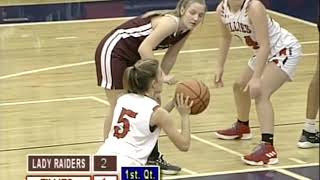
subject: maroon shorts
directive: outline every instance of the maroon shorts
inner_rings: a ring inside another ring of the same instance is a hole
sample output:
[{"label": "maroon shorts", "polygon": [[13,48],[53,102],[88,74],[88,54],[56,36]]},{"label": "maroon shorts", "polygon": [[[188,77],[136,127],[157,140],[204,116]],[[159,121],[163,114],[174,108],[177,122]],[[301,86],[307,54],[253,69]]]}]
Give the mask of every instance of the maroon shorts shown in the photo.
[{"label": "maroon shorts", "polygon": [[133,65],[127,63],[129,62],[124,59],[120,58],[120,57],[115,55],[112,51],[107,53],[108,50],[103,49],[104,44],[105,40],[102,40],[96,50],[95,57],[96,73],[98,86],[100,86],[106,89],[123,89],[123,75],[126,68]]}]

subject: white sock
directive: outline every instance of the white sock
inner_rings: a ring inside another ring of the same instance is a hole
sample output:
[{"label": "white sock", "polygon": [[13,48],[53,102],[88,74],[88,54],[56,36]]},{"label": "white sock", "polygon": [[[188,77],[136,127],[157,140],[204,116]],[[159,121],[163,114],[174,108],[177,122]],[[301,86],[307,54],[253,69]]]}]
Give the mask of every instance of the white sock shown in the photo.
[{"label": "white sock", "polygon": [[312,133],[316,133],[317,130],[316,125],[316,120],[314,119],[306,119],[304,130],[306,130],[308,132]]}]

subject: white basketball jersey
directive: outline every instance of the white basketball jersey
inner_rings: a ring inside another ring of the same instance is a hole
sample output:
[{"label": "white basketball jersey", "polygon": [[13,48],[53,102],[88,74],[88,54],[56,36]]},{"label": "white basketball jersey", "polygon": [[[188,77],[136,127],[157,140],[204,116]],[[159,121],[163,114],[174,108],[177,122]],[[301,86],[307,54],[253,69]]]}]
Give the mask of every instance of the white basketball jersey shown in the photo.
[{"label": "white basketball jersey", "polygon": [[[249,46],[253,49],[255,54],[260,47],[256,41],[256,36],[253,28],[250,22],[248,15],[248,10],[251,0],[244,0],[244,2],[240,9],[236,13],[231,12],[228,4],[228,0],[222,0],[222,7],[219,13],[222,18],[222,21],[230,31],[232,35],[233,35],[241,39],[245,44]],[[275,21],[268,16],[268,28],[270,44],[271,52],[269,56],[270,57],[274,55],[284,48],[292,45],[297,43],[298,41],[293,35],[286,30],[280,27],[279,23]]]},{"label": "white basketball jersey", "polygon": [[103,153],[110,154],[115,154],[133,159],[133,160],[137,161],[143,165],[146,163],[147,159],[155,145],[160,133],[160,128],[154,129],[152,133],[150,127],[150,122],[151,116],[154,111],[159,105],[156,101],[148,97],[140,95],[134,94],[126,94],[118,98],[114,113],[111,129],[107,139],[105,140],[104,149]]}]

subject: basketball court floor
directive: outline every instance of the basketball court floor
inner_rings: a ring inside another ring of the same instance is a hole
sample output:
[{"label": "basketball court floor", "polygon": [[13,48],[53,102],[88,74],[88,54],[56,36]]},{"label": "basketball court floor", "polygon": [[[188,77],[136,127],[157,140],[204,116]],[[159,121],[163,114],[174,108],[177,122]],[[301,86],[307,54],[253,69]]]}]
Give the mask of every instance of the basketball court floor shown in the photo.
[{"label": "basketball court floor", "polygon": [[[0,25],[0,164],[0,180],[20,180],[26,177],[26,154],[94,154],[103,142],[102,132],[105,113],[108,109],[108,102],[102,89],[96,86],[95,68],[93,59],[96,46],[102,37],[111,29],[129,18],[113,18],[92,20]],[[246,65],[252,52],[236,39],[232,43],[224,75],[225,87],[217,89],[213,88],[213,75],[218,53],[218,48],[220,33],[216,23],[216,15],[213,11],[208,13],[204,23],[194,32],[181,52],[177,63],[172,72],[178,80],[196,79],[205,82],[210,88],[211,98],[209,106],[205,112],[191,117],[192,142],[189,152],[179,152],[163,133],[160,138],[160,149],[168,162],[180,165],[183,169],[179,175],[173,176],[163,176],[162,179],[210,180],[243,179],[279,179],[283,180],[296,179],[319,179],[319,148],[305,150],[297,148],[296,144],[304,124],[307,89],[316,65],[319,42],[319,36],[315,24],[270,11],[270,15],[299,39],[302,45],[304,54],[298,67],[295,80],[284,85],[272,98],[275,114],[275,145],[279,154],[280,163],[272,166],[258,167],[248,166],[241,162],[240,157],[250,152],[260,141],[259,127],[253,102],[251,117],[251,125],[254,136],[253,140],[241,141],[225,141],[217,139],[214,135],[215,130],[228,127],[234,122],[236,117],[232,91],[232,84]],[[174,86],[164,85],[163,103],[173,97]],[[180,127],[178,114],[175,110],[171,115],[175,118],[176,126]],[[161,59],[163,52],[156,52],[156,57]]]}]

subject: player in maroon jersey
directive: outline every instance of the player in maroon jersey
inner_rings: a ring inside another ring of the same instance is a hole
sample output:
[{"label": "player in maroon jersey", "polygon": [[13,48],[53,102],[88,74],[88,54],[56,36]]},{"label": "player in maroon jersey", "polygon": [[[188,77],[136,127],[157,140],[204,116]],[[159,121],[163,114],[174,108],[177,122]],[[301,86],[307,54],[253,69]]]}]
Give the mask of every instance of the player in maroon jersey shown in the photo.
[{"label": "player in maroon jersey", "polygon": [[[111,121],[117,97],[123,92],[122,78],[125,69],[133,64],[140,59],[154,58],[153,50],[167,49],[161,63],[161,68],[164,75],[164,82],[171,84],[175,83],[174,77],[169,75],[172,68],[176,61],[178,53],[193,30],[203,20],[206,10],[205,0],[180,0],[177,4],[176,9],[172,10],[161,10],[148,12],[141,16],[131,19],[117,27],[104,37],[96,49],[95,59],[98,85],[105,89],[107,98],[110,104],[109,113],[108,111],[104,126],[104,138],[106,138],[111,126]],[[177,174],[181,169],[180,167],[171,165],[164,161],[158,150],[158,142],[149,158],[149,163],[154,164],[158,164],[161,168],[162,172],[166,174]]]}]

